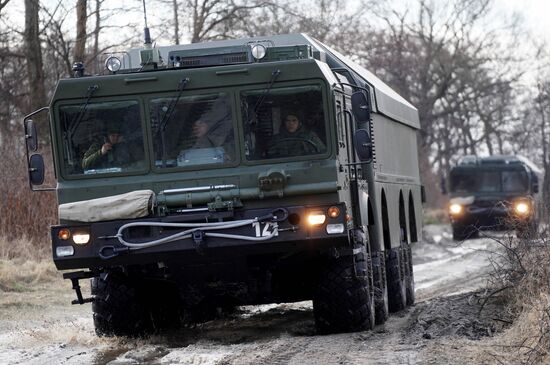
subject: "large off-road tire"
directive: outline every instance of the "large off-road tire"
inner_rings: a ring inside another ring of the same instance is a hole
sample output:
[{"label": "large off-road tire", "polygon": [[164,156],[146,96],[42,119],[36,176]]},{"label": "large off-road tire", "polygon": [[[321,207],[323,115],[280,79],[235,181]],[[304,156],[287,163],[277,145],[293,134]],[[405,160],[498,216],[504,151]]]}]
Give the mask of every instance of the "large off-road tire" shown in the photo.
[{"label": "large off-road tire", "polygon": [[320,275],[318,286],[313,299],[314,314],[317,330],[320,334],[361,331],[373,328],[375,323],[374,302],[374,296],[371,290],[370,273],[372,273],[372,266],[367,258],[365,252],[355,256],[355,264],[352,256],[346,256],[328,260]]},{"label": "large off-road tire", "polygon": [[406,291],[405,276],[401,266],[402,264],[400,257],[400,251],[398,247],[394,249],[386,250],[386,267],[387,281],[389,304],[389,310],[391,313],[400,311],[406,308]]},{"label": "large off-road tire", "polygon": [[405,259],[405,276],[406,298],[406,304],[409,306],[414,305],[415,301],[415,290],[413,269],[412,258],[412,250],[409,244],[405,242],[403,249],[403,255]]},{"label": "large off-road tire", "polygon": [[372,258],[373,268],[373,278],[375,297],[375,320],[377,325],[382,324],[389,318],[388,295],[388,290],[386,282],[386,269],[385,265],[384,252],[379,251],[377,252],[373,252]]},{"label": "large off-road tire", "polygon": [[134,286],[124,275],[112,272],[108,273],[102,273],[100,277],[93,278],[91,284],[91,292],[94,299],[92,306],[94,323],[96,334],[100,336],[139,336],[153,330],[153,323]]}]

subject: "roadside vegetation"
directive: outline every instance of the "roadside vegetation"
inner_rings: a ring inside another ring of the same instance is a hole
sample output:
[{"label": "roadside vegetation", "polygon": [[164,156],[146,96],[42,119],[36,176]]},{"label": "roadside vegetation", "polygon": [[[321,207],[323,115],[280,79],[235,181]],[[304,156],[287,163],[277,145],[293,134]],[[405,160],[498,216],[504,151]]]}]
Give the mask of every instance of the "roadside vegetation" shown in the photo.
[{"label": "roadside vegetation", "polygon": [[503,301],[505,310],[499,320],[506,321],[511,317],[510,326],[501,336],[496,338],[495,347],[486,352],[492,360],[502,364],[550,364],[550,240],[547,229],[530,239],[516,239],[509,235],[499,238],[494,238],[504,249],[501,254],[495,256],[492,262],[494,269],[489,279],[489,285],[485,294],[482,299],[482,306],[492,301]]}]

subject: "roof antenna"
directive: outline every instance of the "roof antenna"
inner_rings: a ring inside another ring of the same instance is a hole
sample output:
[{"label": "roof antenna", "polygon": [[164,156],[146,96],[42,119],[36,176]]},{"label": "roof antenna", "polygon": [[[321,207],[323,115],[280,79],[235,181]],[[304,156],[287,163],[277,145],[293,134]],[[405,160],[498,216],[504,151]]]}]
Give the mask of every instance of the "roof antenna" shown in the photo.
[{"label": "roof antenna", "polygon": [[141,70],[145,70],[156,69],[161,62],[159,50],[153,47],[149,29],[147,25],[147,21],[146,6],[145,0],[143,0],[143,8],[145,25],[144,30],[144,48],[140,50],[140,56]]},{"label": "roof antenna", "polygon": [[144,20],[145,27],[144,28],[144,40],[145,40],[144,44],[147,45],[151,45],[152,43],[150,35],[150,32],[148,27],[147,22],[146,5],[145,0],[143,0],[143,4]]}]

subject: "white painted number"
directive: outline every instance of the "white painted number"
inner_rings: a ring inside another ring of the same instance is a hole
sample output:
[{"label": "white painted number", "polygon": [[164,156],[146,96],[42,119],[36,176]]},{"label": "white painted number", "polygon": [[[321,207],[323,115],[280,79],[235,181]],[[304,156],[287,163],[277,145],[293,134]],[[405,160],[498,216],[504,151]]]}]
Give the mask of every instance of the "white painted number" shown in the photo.
[{"label": "white painted number", "polygon": [[[252,224],[255,231],[256,238],[257,237],[264,237],[269,236],[273,234],[274,236],[278,236],[278,226],[277,222],[255,222]],[[263,224],[263,228],[262,230],[262,226]]]}]

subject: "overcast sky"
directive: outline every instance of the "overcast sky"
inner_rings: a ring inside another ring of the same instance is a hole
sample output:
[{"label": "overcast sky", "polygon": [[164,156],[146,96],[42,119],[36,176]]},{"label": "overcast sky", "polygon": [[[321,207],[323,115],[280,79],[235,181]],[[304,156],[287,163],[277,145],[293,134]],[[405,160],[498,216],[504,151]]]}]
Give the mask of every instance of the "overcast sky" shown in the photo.
[{"label": "overcast sky", "polygon": [[[523,25],[528,30],[539,40],[545,39],[550,45],[550,0],[494,0],[494,9],[497,14],[502,14],[503,17],[508,17],[515,13],[519,14],[524,20]],[[3,11],[12,22],[21,26],[24,24],[24,5],[22,0],[11,0]],[[141,6],[141,0],[107,0],[103,6],[111,7],[118,6],[122,4],[131,4],[134,6]],[[154,24],[155,12],[156,8],[149,5],[148,8],[150,23]],[[407,0],[391,2],[397,6],[406,6]],[[46,3],[50,3],[54,4],[59,0],[41,0]],[[141,21],[141,19],[131,19],[134,21]],[[443,0],[432,0],[436,2]],[[122,20],[127,22],[127,19]]]}]

